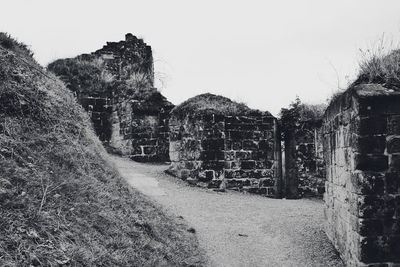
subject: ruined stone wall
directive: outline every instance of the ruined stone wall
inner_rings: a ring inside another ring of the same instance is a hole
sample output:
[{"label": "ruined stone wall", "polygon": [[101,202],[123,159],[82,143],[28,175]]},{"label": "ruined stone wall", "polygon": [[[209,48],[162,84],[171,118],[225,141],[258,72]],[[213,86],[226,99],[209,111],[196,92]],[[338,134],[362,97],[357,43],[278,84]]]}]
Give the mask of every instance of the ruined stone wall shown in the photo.
[{"label": "ruined stone wall", "polygon": [[187,116],[181,120],[173,116],[170,121],[170,155],[171,163],[170,172],[182,179],[194,184],[211,188],[230,189],[262,194],[273,197],[279,197],[281,193],[281,166],[279,133],[276,119],[271,116],[238,116],[205,115],[194,118]]},{"label": "ruined stone wall", "polygon": [[317,121],[302,121],[300,127],[302,130],[298,132],[298,134],[295,139],[296,145],[295,151],[296,155],[295,161],[295,165],[297,169],[297,174],[299,178],[299,194],[302,196],[322,196],[325,188],[325,168],[322,150],[322,137],[319,122]]},{"label": "ruined stone wall", "polygon": [[168,161],[169,157],[168,128],[168,113],[174,106],[154,88],[154,79],[153,60],[151,47],[131,34],[126,34],[125,40],[117,42],[109,42],[102,48],[90,54],[84,54],[72,59],[57,60],[49,65],[49,69],[55,72],[77,96],[78,100],[90,115],[96,132],[109,151],[127,156],[138,161]]},{"label": "ruined stone wall", "polygon": [[154,87],[154,72],[152,52],[151,46],[147,45],[144,41],[129,33],[125,37],[125,41],[113,42],[109,42],[102,48],[91,54],[82,55],[81,57],[85,59],[92,59],[95,57],[103,60],[109,73],[114,76],[115,79],[120,80],[136,79],[136,82],[143,83],[141,84],[150,87]]},{"label": "ruined stone wall", "polygon": [[111,124],[110,115],[112,111],[112,106],[111,99],[106,97],[81,97],[78,101],[88,113],[92,121],[95,132],[101,141],[108,143],[111,137]]},{"label": "ruined stone wall", "polygon": [[168,128],[169,112],[173,106],[169,106],[164,109],[149,110],[140,108],[144,104],[136,100],[124,100],[115,104],[113,109],[111,122],[112,126],[112,134],[109,145],[114,152],[127,156],[134,160],[144,162],[169,161],[169,139]]},{"label": "ruined stone wall", "polygon": [[326,190],[324,197],[325,201],[326,233],[337,249],[348,266],[394,266],[393,263],[400,264],[400,163],[399,159],[400,155],[400,95],[377,85],[363,85],[350,89],[331,104],[326,111],[323,124],[323,141],[327,175]]}]

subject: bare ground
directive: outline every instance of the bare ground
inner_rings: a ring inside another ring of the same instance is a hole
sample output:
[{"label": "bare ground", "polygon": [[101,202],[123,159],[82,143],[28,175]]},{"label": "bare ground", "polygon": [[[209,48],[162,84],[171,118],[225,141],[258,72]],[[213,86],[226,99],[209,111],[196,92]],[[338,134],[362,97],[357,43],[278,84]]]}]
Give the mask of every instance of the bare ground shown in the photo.
[{"label": "bare ground", "polygon": [[157,201],[169,211],[185,220],[196,231],[201,247],[205,250],[209,260],[209,266],[304,266],[344,266],[323,231],[323,202],[319,200],[302,199],[298,200],[273,199],[235,192],[216,192],[202,188],[192,187],[181,181],[164,173],[168,166],[157,164],[143,164],[134,162],[127,159],[111,157],[123,177],[133,186]]}]

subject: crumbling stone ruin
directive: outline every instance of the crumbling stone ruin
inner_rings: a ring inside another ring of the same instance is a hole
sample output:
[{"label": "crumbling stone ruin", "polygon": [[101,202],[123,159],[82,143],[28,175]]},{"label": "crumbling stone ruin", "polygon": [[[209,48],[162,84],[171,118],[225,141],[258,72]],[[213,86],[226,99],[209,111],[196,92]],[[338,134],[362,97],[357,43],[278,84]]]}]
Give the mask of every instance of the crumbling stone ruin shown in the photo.
[{"label": "crumbling stone ruin", "polygon": [[325,186],[325,167],[323,157],[323,152],[321,130],[321,120],[325,105],[316,105],[302,104],[298,97],[296,101],[291,104],[289,108],[283,108],[281,111],[281,120],[280,118],[284,155],[284,195],[288,198],[294,199],[305,196],[315,196],[322,197]]},{"label": "crumbling stone ruin", "polygon": [[386,88],[377,84],[361,84],[350,88],[330,104],[324,116],[322,130],[323,136],[324,156],[326,163],[327,176],[325,200],[326,233],[337,249],[348,266],[397,266],[400,262],[400,137],[400,92]]},{"label": "crumbling stone ruin", "polygon": [[262,112],[251,110],[245,105],[236,103],[226,98],[209,94],[204,94],[190,99],[172,110],[169,124],[170,134],[170,154],[171,164],[169,172],[191,183],[206,187],[212,188],[241,190],[273,197],[280,197],[281,183],[281,160],[279,132],[276,118],[267,112]]},{"label": "crumbling stone ruin", "polygon": [[153,60],[151,47],[131,34],[127,34],[124,41],[114,42],[109,42],[102,48],[90,54],[84,54],[72,59],[61,59],[50,64],[48,68],[61,78],[76,95],[79,102],[91,116],[94,128],[99,137],[110,151],[127,156],[138,161],[167,161],[169,156],[168,149],[168,113],[174,106],[154,88],[154,81]]},{"label": "crumbling stone ruin", "polygon": [[[324,191],[326,226],[326,232],[348,266],[394,266],[400,262],[400,92],[386,88],[381,85],[355,83],[344,93],[333,100],[323,115],[307,117],[302,115],[305,106],[297,102],[283,112],[279,127],[277,119],[267,112],[258,111],[220,96],[205,94],[189,99],[175,108],[154,87],[154,74],[151,47],[128,33],[124,41],[107,43],[102,49],[70,59],[58,60],[49,65],[49,69],[56,73],[76,95],[78,100],[91,117],[96,132],[109,150],[129,157],[138,161],[171,161],[170,173],[192,184],[219,190],[230,189],[260,194],[271,197],[297,198],[306,195],[321,195]],[[282,175],[281,140],[284,144],[284,175]]]},{"label": "crumbling stone ruin", "polygon": [[304,196],[322,196],[325,189],[325,168],[323,156],[322,138],[320,130],[321,122],[320,120],[308,120],[306,121],[300,121],[296,126],[297,130],[292,132],[290,131],[286,131],[284,137],[285,168],[286,196],[288,198],[298,198]]}]

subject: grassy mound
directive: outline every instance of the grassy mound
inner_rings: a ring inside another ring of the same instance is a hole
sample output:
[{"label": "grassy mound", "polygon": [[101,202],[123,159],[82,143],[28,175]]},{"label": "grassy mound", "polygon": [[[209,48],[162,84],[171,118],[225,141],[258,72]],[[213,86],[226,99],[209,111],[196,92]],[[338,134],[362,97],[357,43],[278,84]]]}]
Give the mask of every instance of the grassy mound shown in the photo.
[{"label": "grassy mound", "polygon": [[[183,118],[187,115],[195,116],[200,115],[210,114],[239,116],[240,115],[257,115],[263,113],[260,111],[251,109],[243,103],[238,103],[228,98],[218,95],[207,93],[190,98],[181,104],[175,107],[172,111],[172,115],[173,115],[179,118]],[[266,115],[270,113],[265,112]]]},{"label": "grassy mound", "polygon": [[78,266],[177,266],[202,265],[203,259],[197,245],[196,237],[187,231],[187,227],[170,216],[163,213],[159,207],[128,186],[110,164],[103,148],[92,130],[89,118],[75,100],[71,92],[53,75],[47,72],[34,61],[29,53],[20,48],[12,49],[1,42],[0,49],[0,266],[59,266],[63,265]]}]

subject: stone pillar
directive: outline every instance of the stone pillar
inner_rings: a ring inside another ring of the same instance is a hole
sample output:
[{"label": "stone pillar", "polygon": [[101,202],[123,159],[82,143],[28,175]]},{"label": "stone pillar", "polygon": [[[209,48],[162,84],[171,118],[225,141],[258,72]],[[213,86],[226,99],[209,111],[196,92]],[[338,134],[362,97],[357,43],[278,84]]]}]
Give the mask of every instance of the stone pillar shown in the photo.
[{"label": "stone pillar", "polygon": [[325,200],[326,233],[337,249],[347,266],[400,266],[400,260],[400,93],[374,84],[367,84],[354,87],[349,89],[329,105],[324,117],[323,128],[324,156],[326,163],[327,176]]},{"label": "stone pillar", "polygon": [[285,171],[286,169],[285,176],[285,192],[286,198],[290,199],[294,199],[298,198],[298,189],[299,183],[297,167],[296,160],[296,141],[293,132],[286,132],[285,135],[285,149],[284,147],[285,153]]}]

